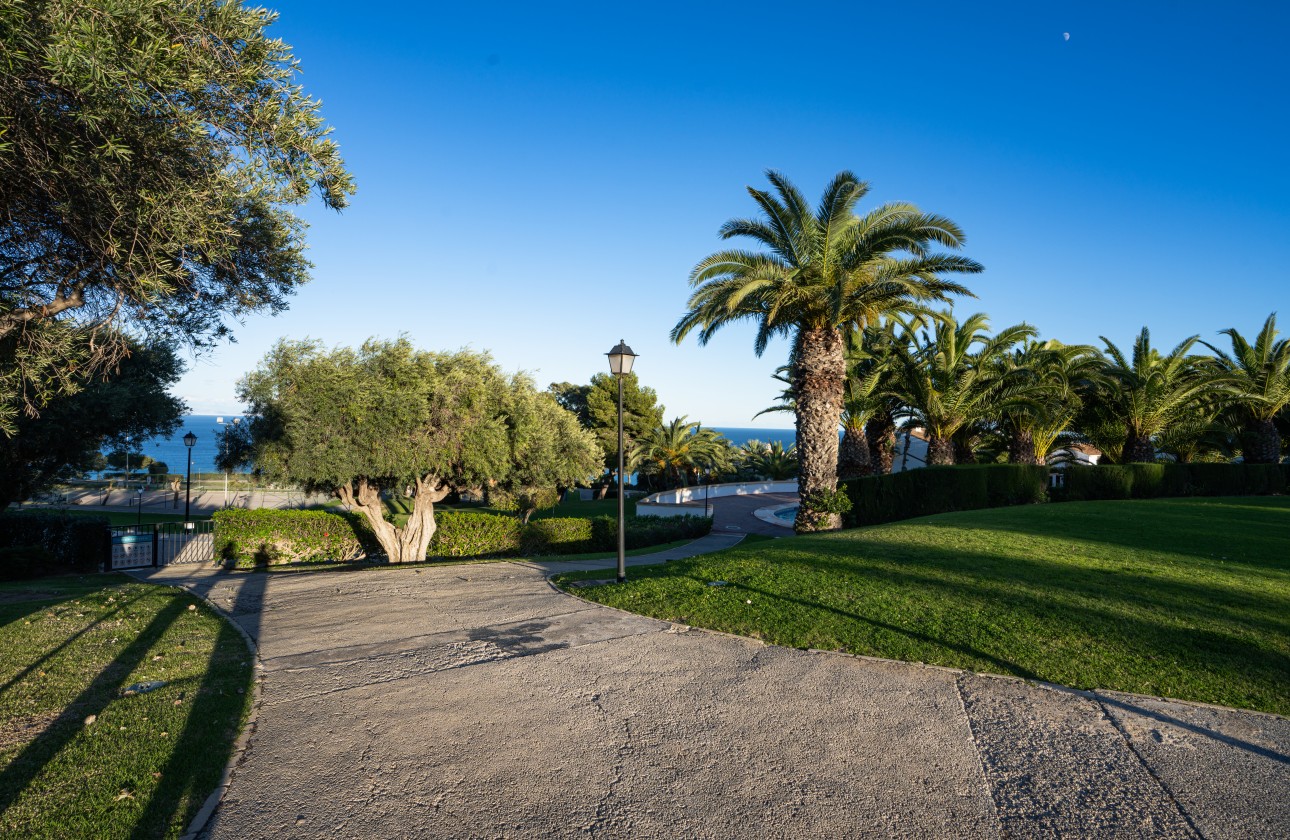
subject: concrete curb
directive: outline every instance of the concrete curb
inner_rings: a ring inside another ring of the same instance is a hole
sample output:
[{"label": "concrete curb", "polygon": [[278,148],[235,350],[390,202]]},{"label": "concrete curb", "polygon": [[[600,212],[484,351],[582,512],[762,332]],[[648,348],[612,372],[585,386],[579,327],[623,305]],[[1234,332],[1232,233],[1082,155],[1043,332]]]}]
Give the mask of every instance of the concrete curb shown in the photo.
[{"label": "concrete curb", "polygon": [[233,776],[244,755],[255,732],[262,703],[262,691],[264,668],[258,647],[248,632],[217,604],[206,597],[198,595],[180,583],[162,583],[132,575],[136,580],[181,590],[203,601],[241,635],[253,660],[253,672],[251,704],[246,721],[234,744],[228,761],[216,787],[208,796],[179,840],[196,840],[206,828],[231,784]]}]

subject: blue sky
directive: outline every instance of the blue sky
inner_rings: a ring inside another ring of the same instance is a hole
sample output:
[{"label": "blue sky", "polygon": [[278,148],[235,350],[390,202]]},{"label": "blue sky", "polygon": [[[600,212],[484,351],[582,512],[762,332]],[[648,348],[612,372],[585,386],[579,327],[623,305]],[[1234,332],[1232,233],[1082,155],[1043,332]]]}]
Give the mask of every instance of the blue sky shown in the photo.
[{"label": "blue sky", "polygon": [[274,33],[296,48],[305,89],[320,99],[360,190],[344,214],[307,207],[314,275],[281,317],[252,319],[237,330],[238,342],[196,361],[177,390],[199,414],[235,411],[234,383],[282,336],[345,344],[406,333],[425,349],[487,348],[505,369],[530,371],[538,382],[584,381],[605,368],[604,353],[622,337],[641,355],[636,370],[673,414],[719,426],[787,426],[783,414],[751,420],[780,390],[769,376],[787,353],[783,342],[754,357],[751,326],[726,328],[706,347],[670,344],[667,333],[684,310],[689,269],[721,244],[715,234],[724,220],[754,212],[745,185],[765,186],[764,169],[780,169],[814,200],[835,172],[848,168],[873,185],[864,207],[891,200],[909,201],[955,219],[967,233],[966,253],[987,267],[968,282],[979,298],[956,303],[959,313],[987,311],[996,327],[1028,320],[1046,337],[1093,343],[1104,334],[1124,347],[1145,324],[1161,345],[1234,326],[1249,334],[1278,308],[1289,333],[1290,169],[1286,162],[1290,76],[1284,60],[1290,5],[1282,3],[956,3],[420,4],[280,0]]}]

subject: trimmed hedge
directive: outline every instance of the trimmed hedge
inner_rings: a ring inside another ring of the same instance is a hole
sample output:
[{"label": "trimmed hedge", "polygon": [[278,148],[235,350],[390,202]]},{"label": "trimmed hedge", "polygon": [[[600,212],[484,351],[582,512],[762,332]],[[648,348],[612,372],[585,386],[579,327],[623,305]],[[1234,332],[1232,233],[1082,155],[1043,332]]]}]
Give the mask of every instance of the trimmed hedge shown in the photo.
[{"label": "trimmed hedge", "polygon": [[426,556],[462,558],[521,554],[523,524],[518,518],[493,514],[446,511],[435,513],[435,520],[437,527],[429,546]]},{"label": "trimmed hedge", "polygon": [[88,572],[97,571],[108,556],[109,546],[107,532],[110,522],[106,516],[73,516],[53,511],[13,511],[0,514],[0,548],[27,548],[33,546],[41,547],[51,559],[48,573],[67,571]]},{"label": "trimmed hedge", "polygon": [[1042,466],[999,464],[929,467],[884,475],[863,477],[845,482],[844,487],[852,503],[852,510],[846,521],[848,525],[871,525],[945,512],[1033,503],[1045,500],[1049,468]]},{"label": "trimmed hedge", "polygon": [[250,567],[283,563],[332,562],[360,559],[380,548],[374,535],[360,515],[341,511],[256,509],[228,509],[214,513],[214,555],[239,567]]},{"label": "trimmed hedge", "polygon": [[[215,514],[214,549],[216,556],[239,567],[286,563],[351,561],[382,554],[378,542],[361,514],[338,511],[261,509],[220,511]],[[615,517],[534,519],[525,525],[517,517],[461,511],[437,511],[435,516],[437,528],[426,553],[428,558],[481,558],[501,556],[530,556],[614,551],[617,544],[617,523]],[[628,517],[626,521],[626,546],[631,549],[702,536],[711,531],[711,519],[687,516],[672,518]]]},{"label": "trimmed hedge", "polygon": [[8,581],[32,579],[67,571],[67,567],[57,562],[53,554],[43,547],[38,545],[0,547],[0,581]]},{"label": "trimmed hedge", "polygon": [[1066,501],[1197,496],[1265,495],[1283,493],[1290,487],[1290,465],[1224,464],[1216,463],[1170,464],[1101,465],[1092,467],[1072,467],[1063,471],[1063,487],[1052,492],[1053,500]]}]

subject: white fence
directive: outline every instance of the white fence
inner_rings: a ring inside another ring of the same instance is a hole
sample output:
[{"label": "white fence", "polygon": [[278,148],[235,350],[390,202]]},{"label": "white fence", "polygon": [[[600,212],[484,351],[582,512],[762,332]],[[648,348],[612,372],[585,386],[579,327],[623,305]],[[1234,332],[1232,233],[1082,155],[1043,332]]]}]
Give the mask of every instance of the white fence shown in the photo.
[{"label": "white fence", "polygon": [[638,501],[635,512],[640,516],[667,517],[689,515],[705,515],[703,507],[695,508],[695,504],[702,505],[709,499],[725,496],[752,495],[770,493],[796,493],[798,488],[797,479],[783,481],[765,481],[728,483],[687,487],[652,494]]}]

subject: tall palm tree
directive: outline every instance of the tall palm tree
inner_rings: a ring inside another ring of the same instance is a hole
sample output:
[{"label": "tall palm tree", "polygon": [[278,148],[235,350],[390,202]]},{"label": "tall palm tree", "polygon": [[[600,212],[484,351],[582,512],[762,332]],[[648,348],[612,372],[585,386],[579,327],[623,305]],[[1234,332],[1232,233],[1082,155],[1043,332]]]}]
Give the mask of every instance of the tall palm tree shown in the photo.
[{"label": "tall palm tree", "polygon": [[1234,406],[1244,427],[1242,451],[1246,463],[1277,463],[1281,457],[1281,436],[1275,422],[1276,416],[1290,405],[1290,339],[1277,340],[1276,313],[1271,313],[1251,345],[1234,327],[1220,332],[1229,337],[1232,347],[1231,355],[1205,342],[1217,357],[1221,380],[1231,390]]},{"label": "tall palm tree", "polygon": [[849,172],[840,172],[826,188],[818,208],[812,209],[799,190],[783,176],[773,171],[766,174],[776,193],[747,188],[762,213],[762,219],[731,219],[720,229],[721,238],[749,237],[767,250],[724,250],[705,257],[691,272],[692,293],[687,310],[670,334],[677,344],[697,328],[699,344],[706,344],[722,326],[749,319],[758,326],[753,350],[760,356],[774,337],[789,337],[793,343],[792,388],[795,399],[801,505],[795,525],[800,532],[840,528],[840,515],[825,512],[836,490],[838,434],[846,375],[843,332],[852,325],[863,327],[919,301],[945,301],[952,294],[970,294],[964,286],[942,278],[943,274],[980,272],[981,265],[963,256],[931,252],[933,247],[959,248],[965,237],[949,218],[924,213],[906,202],[883,205],[860,217],[855,212],[856,203],[868,192],[868,185]]},{"label": "tall palm tree", "polygon": [[[1019,342],[1035,336],[1035,328],[1025,324],[1012,325],[993,336],[988,335],[988,317],[983,313],[976,313],[959,322],[950,311],[937,314],[930,333],[924,331],[921,339],[910,334],[912,341],[894,348],[898,366],[897,394],[906,405],[905,415],[924,427],[928,435],[927,465],[948,465],[967,460],[963,450],[968,443],[963,433],[980,420],[997,416],[998,411],[1021,400],[1018,389],[1001,378],[998,358]],[[956,436],[961,450],[956,453]]]},{"label": "tall palm tree", "polygon": [[[1094,397],[1089,426],[1099,428],[1122,428],[1123,442],[1118,459],[1122,463],[1155,461],[1155,437],[1172,424],[1188,418],[1203,400],[1211,397],[1215,383],[1209,360],[1189,353],[1199,340],[1199,336],[1190,336],[1164,355],[1151,346],[1149,331],[1145,326],[1135,341],[1129,357],[1106,337],[1102,337],[1107,358]],[[1096,441],[1105,450],[1110,444],[1110,440]]]}]

